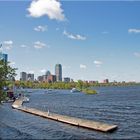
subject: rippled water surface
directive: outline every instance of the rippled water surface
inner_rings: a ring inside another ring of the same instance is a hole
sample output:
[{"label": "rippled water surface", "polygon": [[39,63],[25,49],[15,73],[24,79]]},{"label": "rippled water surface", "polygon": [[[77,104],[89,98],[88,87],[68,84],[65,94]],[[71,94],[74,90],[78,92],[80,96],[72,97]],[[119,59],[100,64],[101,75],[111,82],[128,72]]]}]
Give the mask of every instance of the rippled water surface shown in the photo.
[{"label": "rippled water surface", "polygon": [[11,103],[5,103],[0,106],[0,138],[5,139],[86,139],[90,138],[95,139],[140,139],[140,86],[133,86],[129,87],[104,87],[96,88],[100,93],[93,95],[88,95],[81,93],[72,93],[68,90],[56,90],[49,93],[45,92],[45,90],[28,90],[33,92],[29,93],[30,103],[24,103],[25,106],[32,107],[45,111],[49,110],[51,112],[72,116],[82,118],[113,124],[118,124],[118,129],[112,133],[106,133],[80,128],[66,124],[43,118],[22,112],[11,108]]}]

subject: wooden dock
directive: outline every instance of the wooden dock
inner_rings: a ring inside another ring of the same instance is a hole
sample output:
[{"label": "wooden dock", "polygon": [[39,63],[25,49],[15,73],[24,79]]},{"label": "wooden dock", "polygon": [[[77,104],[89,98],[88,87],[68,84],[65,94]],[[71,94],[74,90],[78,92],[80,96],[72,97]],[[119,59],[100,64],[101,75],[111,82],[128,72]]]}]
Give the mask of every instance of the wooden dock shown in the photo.
[{"label": "wooden dock", "polygon": [[20,100],[16,100],[13,104],[12,107],[19,110],[32,114],[42,117],[54,120],[65,123],[73,125],[80,127],[82,127],[86,128],[100,131],[105,132],[109,132],[114,130],[117,129],[117,125],[112,125],[100,122],[93,121],[91,120],[87,120],[73,117],[62,115],[49,112],[41,111],[37,109],[33,108],[27,108],[29,107],[22,106],[23,99],[18,99]]},{"label": "wooden dock", "polygon": [[19,99],[15,100],[15,101],[12,105],[13,108],[17,109],[22,106],[24,97],[20,97]]}]

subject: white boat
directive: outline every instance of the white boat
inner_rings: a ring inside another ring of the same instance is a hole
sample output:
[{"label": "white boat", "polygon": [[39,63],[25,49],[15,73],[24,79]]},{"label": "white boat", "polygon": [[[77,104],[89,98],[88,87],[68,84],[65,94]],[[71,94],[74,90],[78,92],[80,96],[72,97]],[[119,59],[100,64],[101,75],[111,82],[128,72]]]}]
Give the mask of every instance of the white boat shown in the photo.
[{"label": "white boat", "polygon": [[78,89],[74,88],[72,88],[70,92],[73,92],[71,93],[76,92],[80,92]]},{"label": "white boat", "polygon": [[23,98],[23,102],[29,102],[29,98],[24,96]]}]

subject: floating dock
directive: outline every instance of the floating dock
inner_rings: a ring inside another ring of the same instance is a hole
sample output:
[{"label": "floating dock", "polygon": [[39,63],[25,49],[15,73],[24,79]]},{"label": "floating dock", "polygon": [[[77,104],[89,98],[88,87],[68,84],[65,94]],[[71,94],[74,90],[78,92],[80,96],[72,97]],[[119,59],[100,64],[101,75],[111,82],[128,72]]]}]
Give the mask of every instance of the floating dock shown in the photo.
[{"label": "floating dock", "polygon": [[19,97],[21,98],[16,99],[14,103],[12,105],[13,108],[18,109],[20,106],[21,108],[24,100],[24,97]]},{"label": "floating dock", "polygon": [[42,117],[50,119],[61,122],[73,125],[80,127],[96,130],[104,132],[110,132],[116,129],[117,129],[117,125],[112,125],[100,122],[93,121],[91,120],[87,120],[73,117],[62,115],[49,112],[42,111],[34,108],[30,108],[23,106],[22,105],[24,97],[22,98],[21,98],[17,100],[13,103],[12,107],[19,110],[32,114]]}]

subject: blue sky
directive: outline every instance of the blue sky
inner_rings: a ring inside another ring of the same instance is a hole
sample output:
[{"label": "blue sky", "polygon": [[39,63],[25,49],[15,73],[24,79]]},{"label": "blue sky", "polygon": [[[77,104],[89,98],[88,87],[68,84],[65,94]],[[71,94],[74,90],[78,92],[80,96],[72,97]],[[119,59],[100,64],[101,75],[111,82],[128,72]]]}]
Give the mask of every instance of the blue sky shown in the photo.
[{"label": "blue sky", "polygon": [[20,71],[33,72],[36,77],[44,74],[46,70],[50,70],[53,75],[54,73],[54,68],[56,63],[61,63],[63,67],[63,77],[70,77],[76,80],[80,79],[85,80],[95,80],[102,81],[107,78],[111,81],[117,80],[118,81],[135,81],[140,82],[140,5],[140,1],[126,1],[122,2],[112,1],[67,1],[45,0],[40,0],[36,1],[0,1],[0,41],[3,45],[2,52],[8,53],[10,62],[12,67],[17,67],[17,78],[18,80]]}]

